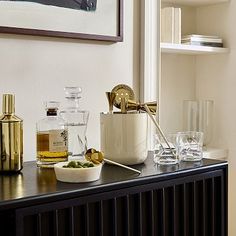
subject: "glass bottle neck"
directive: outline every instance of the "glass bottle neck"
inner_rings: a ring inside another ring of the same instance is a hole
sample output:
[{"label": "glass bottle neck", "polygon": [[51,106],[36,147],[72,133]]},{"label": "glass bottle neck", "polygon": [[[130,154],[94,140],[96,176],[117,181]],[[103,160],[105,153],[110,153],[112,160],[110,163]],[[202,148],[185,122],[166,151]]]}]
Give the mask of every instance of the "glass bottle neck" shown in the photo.
[{"label": "glass bottle neck", "polygon": [[79,109],[79,99],[81,98],[70,97],[66,97],[66,108],[69,109]]}]

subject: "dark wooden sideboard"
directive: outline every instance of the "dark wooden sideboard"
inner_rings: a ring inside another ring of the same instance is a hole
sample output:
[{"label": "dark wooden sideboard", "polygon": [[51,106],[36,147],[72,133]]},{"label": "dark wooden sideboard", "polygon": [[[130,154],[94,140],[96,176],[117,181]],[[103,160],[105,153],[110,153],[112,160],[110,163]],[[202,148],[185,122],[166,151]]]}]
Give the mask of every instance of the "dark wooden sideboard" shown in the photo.
[{"label": "dark wooden sideboard", "polygon": [[91,183],[79,184],[69,184],[56,181],[54,170],[37,168],[34,162],[26,162],[21,174],[9,176],[0,176],[0,236],[54,236],[91,236],[140,236],[227,236],[227,162],[207,159],[203,159],[201,163],[181,163],[175,166],[160,166],[154,165],[152,158],[148,158],[145,163],[134,167],[142,171],[142,175],[137,175],[127,170],[114,166],[104,165],[100,180]]}]

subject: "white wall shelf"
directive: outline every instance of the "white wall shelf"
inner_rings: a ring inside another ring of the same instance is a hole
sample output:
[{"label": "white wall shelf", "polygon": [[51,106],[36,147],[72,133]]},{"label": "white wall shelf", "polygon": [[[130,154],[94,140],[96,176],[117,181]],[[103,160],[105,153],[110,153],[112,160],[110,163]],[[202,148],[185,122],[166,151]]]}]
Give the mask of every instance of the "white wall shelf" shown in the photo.
[{"label": "white wall shelf", "polygon": [[228,0],[162,0],[163,3],[170,3],[178,5],[183,5],[198,6],[209,5],[222,3],[230,1]]},{"label": "white wall shelf", "polygon": [[163,53],[182,54],[192,55],[205,54],[211,54],[228,53],[230,49],[226,48],[215,47],[201,46],[189,45],[179,44],[161,43],[161,52]]}]

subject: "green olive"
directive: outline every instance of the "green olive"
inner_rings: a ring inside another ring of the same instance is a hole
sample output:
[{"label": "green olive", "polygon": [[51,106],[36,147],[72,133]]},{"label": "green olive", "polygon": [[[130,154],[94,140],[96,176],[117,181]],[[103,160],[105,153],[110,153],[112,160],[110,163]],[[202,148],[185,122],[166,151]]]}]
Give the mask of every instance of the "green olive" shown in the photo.
[{"label": "green olive", "polygon": [[94,164],[91,162],[86,162],[84,163],[79,161],[75,162],[76,161],[70,161],[68,164],[63,166],[63,168],[87,168],[94,167]]}]

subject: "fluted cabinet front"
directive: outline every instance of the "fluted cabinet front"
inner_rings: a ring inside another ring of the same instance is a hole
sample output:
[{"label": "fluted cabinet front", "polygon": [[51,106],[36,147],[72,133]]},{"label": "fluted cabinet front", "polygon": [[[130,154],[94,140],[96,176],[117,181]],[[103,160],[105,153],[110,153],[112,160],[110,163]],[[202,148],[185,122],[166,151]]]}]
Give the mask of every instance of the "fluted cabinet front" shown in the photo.
[{"label": "fluted cabinet front", "polygon": [[223,169],[213,171],[164,181],[163,181],[100,193],[87,196],[29,207],[16,210],[16,235],[23,236],[86,236],[175,236],[227,236],[227,195],[226,174]]}]

